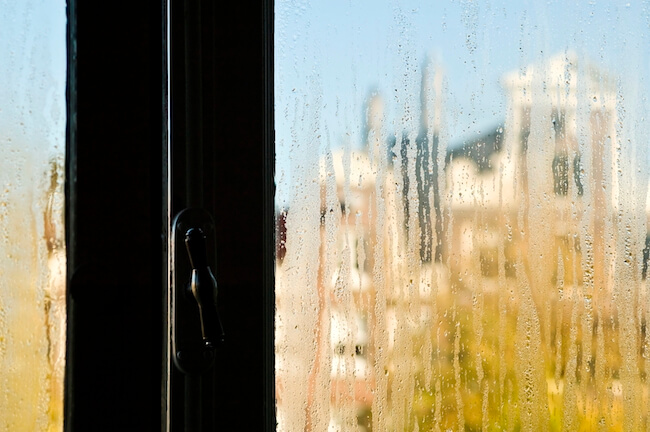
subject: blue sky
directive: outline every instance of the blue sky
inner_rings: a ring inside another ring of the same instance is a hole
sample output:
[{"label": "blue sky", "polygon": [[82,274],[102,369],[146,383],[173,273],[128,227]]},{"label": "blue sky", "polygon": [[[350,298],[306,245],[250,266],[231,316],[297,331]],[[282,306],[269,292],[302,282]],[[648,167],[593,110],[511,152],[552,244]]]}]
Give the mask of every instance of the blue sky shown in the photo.
[{"label": "blue sky", "polygon": [[347,140],[353,147],[361,142],[361,122],[364,102],[373,88],[385,99],[389,131],[417,128],[421,68],[428,57],[444,72],[448,135],[452,145],[495,126],[505,118],[506,100],[500,82],[502,75],[569,50],[575,51],[621,79],[623,83],[635,83],[640,103],[645,103],[650,55],[650,6],[647,1],[472,1],[468,0],[400,1],[375,0],[277,1],[276,6],[276,129],[279,184],[291,177],[288,160],[306,144],[297,141],[312,141],[312,154],[326,146],[337,147]]},{"label": "blue sky", "polygon": [[[50,150],[62,156],[65,148],[65,129],[66,103],[65,99],[66,71],[66,5],[64,0],[23,0],[15,2],[2,2],[0,9],[0,76],[2,80],[0,86],[0,145],[5,152],[13,148],[23,150],[27,148],[34,150],[34,155],[41,153],[47,155]],[[5,158],[11,165],[17,163],[9,158]]]}]

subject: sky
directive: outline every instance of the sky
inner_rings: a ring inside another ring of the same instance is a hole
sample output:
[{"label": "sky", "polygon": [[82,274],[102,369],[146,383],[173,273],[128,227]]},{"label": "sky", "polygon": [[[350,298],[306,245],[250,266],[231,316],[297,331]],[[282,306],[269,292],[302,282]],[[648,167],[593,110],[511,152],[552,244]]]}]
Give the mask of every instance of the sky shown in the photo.
[{"label": "sky", "polygon": [[276,88],[276,136],[278,201],[284,200],[283,190],[290,186],[295,164],[304,156],[349,143],[351,147],[360,146],[364,103],[373,91],[381,95],[385,105],[387,129],[394,133],[405,130],[416,133],[419,122],[421,70],[426,62],[435,70],[443,74],[447,132],[451,146],[496,127],[504,121],[506,110],[506,96],[502,86],[502,78],[507,72],[524,70],[527,66],[542,62],[555,55],[573,51],[617,78],[624,94],[634,95],[637,111],[644,115],[650,66],[650,5],[648,1],[593,0],[589,1],[559,1],[383,0],[276,0],[275,76]]},{"label": "sky", "polygon": [[[12,151],[28,149],[33,150],[33,154],[53,152],[62,156],[65,148],[66,102],[65,98],[66,74],[66,0],[35,0],[7,1],[0,0],[0,83],[0,145],[7,156]],[[4,157],[0,164],[6,163],[13,167],[17,163],[9,157]],[[4,171],[6,175],[15,175],[12,169]]]}]

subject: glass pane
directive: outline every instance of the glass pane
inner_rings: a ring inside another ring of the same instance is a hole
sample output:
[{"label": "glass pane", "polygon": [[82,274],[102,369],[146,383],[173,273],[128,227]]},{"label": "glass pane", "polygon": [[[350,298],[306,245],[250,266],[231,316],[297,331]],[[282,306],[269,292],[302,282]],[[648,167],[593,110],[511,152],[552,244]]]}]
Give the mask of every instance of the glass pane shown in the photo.
[{"label": "glass pane", "polygon": [[276,352],[278,431],[555,430],[647,430],[650,426],[650,335],[647,330],[650,307],[646,276],[650,252],[648,184],[648,77],[650,73],[650,13],[645,2],[490,1],[338,1],[319,2],[276,1],[277,276]]},{"label": "glass pane", "polygon": [[66,5],[64,0],[0,2],[0,147],[3,153],[0,162],[0,430],[21,431],[62,431],[65,318],[65,262],[63,198],[66,117],[65,90],[66,58]]}]

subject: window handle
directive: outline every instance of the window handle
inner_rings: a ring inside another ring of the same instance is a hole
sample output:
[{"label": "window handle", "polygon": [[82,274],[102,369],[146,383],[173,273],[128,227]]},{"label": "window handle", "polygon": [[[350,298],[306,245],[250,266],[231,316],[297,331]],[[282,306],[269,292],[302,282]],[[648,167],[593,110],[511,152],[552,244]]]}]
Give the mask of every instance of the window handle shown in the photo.
[{"label": "window handle", "polygon": [[216,253],[214,221],[206,210],[193,208],[181,211],[176,217],[172,226],[171,261],[170,260],[172,279],[169,295],[172,351],[172,358],[177,368],[185,374],[201,374],[212,368],[216,355],[217,344],[223,339],[223,333],[217,309],[217,283],[212,269]]},{"label": "window handle", "polygon": [[206,236],[200,228],[191,228],[186,232],[185,239],[185,243],[192,269],[190,283],[188,289],[198,305],[200,324],[202,337],[205,349],[214,349],[214,345],[217,338],[217,331],[220,327],[216,305],[218,289],[216,280],[207,261]]}]

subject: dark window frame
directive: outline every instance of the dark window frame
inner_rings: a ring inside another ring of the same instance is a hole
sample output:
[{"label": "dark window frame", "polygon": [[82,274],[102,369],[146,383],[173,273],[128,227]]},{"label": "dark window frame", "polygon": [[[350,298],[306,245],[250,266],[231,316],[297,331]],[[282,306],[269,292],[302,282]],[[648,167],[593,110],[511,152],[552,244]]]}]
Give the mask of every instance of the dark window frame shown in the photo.
[{"label": "dark window frame", "polygon": [[[178,208],[167,209],[167,150],[166,1],[93,4],[68,0],[68,126],[67,131],[66,230],[68,254],[68,317],[65,410],[65,431],[164,430],[166,421],[166,338],[167,236],[170,216]],[[202,2],[211,12],[202,19],[204,38],[214,44],[203,55],[203,76],[210,96],[204,105],[207,117],[213,120],[207,141],[204,168],[214,180],[206,191],[215,198],[206,204],[217,222],[218,255],[216,269],[220,292],[220,309],[227,339],[217,359],[213,398],[207,403],[215,409],[215,430],[275,430],[273,343],[274,197],[273,70],[273,0],[227,3]],[[172,102],[171,148],[176,149],[174,107]],[[178,36],[171,27],[172,49]],[[172,72],[179,67],[172,52]],[[179,12],[172,8],[172,23]],[[182,428],[172,424],[172,431]]]}]

